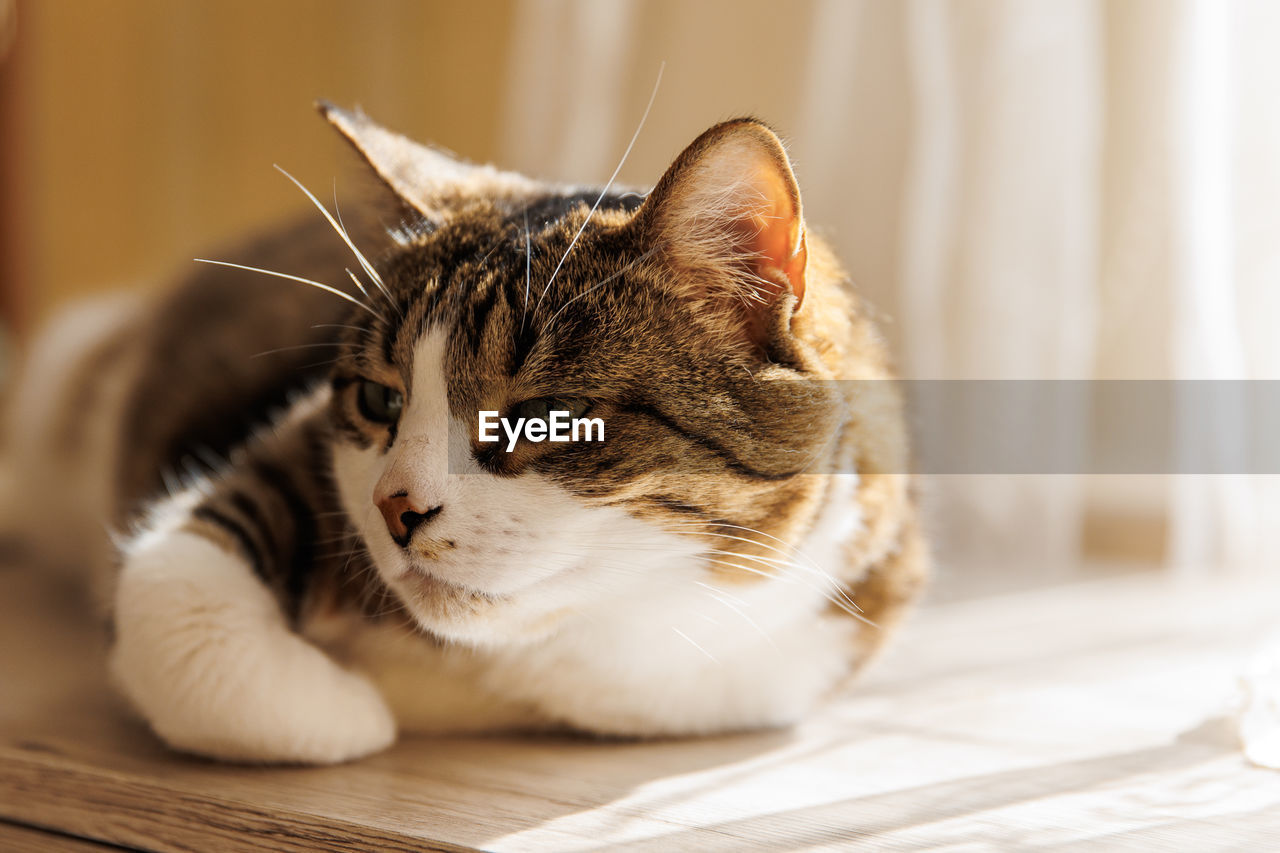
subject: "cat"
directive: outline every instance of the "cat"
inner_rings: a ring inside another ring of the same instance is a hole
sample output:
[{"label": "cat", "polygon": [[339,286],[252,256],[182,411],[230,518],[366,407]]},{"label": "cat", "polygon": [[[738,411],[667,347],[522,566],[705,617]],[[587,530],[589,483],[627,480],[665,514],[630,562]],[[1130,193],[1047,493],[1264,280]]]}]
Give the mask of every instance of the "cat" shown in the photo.
[{"label": "cat", "polygon": [[[893,394],[869,395],[842,381],[891,378],[885,343],[829,248],[806,229],[796,179],[778,135],[754,118],[718,123],[685,148],[649,193],[560,187],[461,160],[382,128],[363,114],[322,103],[319,110],[365,160],[385,201],[333,216],[313,197],[322,214],[257,238],[154,295],[88,304],[63,317],[37,343],[9,400],[5,516],[47,563],[88,569],[109,622],[111,676],[134,709],[172,749],[231,761],[342,763],[388,747],[398,733],[559,730],[632,737],[708,734],[793,724],[864,665],[920,591],[930,563],[908,472],[903,411]],[[586,414],[604,424],[603,442],[485,444],[476,439],[480,411],[544,419],[551,410]]]}]

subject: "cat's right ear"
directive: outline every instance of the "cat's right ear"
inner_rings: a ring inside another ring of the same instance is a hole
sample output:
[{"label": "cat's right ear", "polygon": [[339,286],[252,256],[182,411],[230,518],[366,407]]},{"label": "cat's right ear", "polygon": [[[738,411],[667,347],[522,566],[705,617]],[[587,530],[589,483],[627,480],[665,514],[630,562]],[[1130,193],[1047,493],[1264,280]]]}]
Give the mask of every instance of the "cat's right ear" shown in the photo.
[{"label": "cat's right ear", "polygon": [[787,326],[805,297],[808,253],[799,190],[782,142],[768,126],[754,119],[739,119],[718,124],[693,141],[681,154],[650,193],[636,219],[676,274],[686,298],[727,319],[740,336],[763,347],[775,331]]},{"label": "cat's right ear", "polygon": [[533,183],[523,176],[498,170],[491,166],[470,164],[439,150],[422,145],[377,124],[360,111],[345,110],[323,100],[317,102],[317,109],[342,134],[400,201],[432,222],[441,223],[468,198],[477,196],[518,198],[533,191]]}]

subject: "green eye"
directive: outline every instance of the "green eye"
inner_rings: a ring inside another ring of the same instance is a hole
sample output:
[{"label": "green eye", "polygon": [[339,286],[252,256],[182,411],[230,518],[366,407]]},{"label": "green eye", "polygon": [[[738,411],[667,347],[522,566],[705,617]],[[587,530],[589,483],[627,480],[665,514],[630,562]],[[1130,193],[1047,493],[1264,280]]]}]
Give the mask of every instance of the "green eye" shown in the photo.
[{"label": "green eye", "polygon": [[398,420],[404,403],[403,395],[393,388],[368,380],[362,380],[357,391],[357,405],[362,415],[371,422],[390,424]]},{"label": "green eye", "polygon": [[584,398],[570,398],[566,399],[551,397],[544,397],[527,400],[515,406],[512,411],[513,417],[549,421],[551,411],[567,411],[570,418],[582,417],[590,408],[590,401]]}]

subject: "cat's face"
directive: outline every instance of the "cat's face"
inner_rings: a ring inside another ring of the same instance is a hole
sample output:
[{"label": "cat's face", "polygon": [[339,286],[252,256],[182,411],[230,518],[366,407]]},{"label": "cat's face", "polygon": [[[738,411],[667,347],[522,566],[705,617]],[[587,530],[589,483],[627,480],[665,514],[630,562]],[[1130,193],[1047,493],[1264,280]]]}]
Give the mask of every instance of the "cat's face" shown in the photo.
[{"label": "cat's face", "polygon": [[[370,288],[370,311],[352,315],[345,354],[333,371],[334,471],[342,499],[382,578],[422,626],[443,637],[479,645],[536,640],[603,600],[667,593],[733,573],[761,577],[763,563],[729,559],[752,548],[713,538],[736,526],[774,536],[810,508],[802,471],[831,433],[831,400],[797,379],[813,378],[813,360],[789,330],[804,289],[804,244],[793,180],[774,136],[755,122],[719,126],[689,148],[647,200],[633,194],[606,196],[592,213],[596,193],[570,194],[472,166],[435,185],[428,176],[441,167],[414,145],[397,155],[417,159],[409,166],[388,163],[387,138],[357,115],[333,118],[422,221],[377,268],[383,285]],[[481,411],[535,418],[555,408],[603,422],[603,441],[479,440]]]}]

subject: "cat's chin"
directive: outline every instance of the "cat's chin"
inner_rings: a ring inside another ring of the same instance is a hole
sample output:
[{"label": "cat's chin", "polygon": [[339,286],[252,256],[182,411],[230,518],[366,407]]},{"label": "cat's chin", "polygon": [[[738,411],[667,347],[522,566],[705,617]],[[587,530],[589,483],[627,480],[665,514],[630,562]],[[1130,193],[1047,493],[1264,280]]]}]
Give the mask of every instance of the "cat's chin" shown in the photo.
[{"label": "cat's chin", "polygon": [[506,646],[527,644],[548,636],[560,622],[563,613],[531,614],[518,595],[500,595],[483,592],[459,585],[426,571],[410,569],[395,582],[394,588],[418,624],[432,634],[446,640],[477,646]]}]

